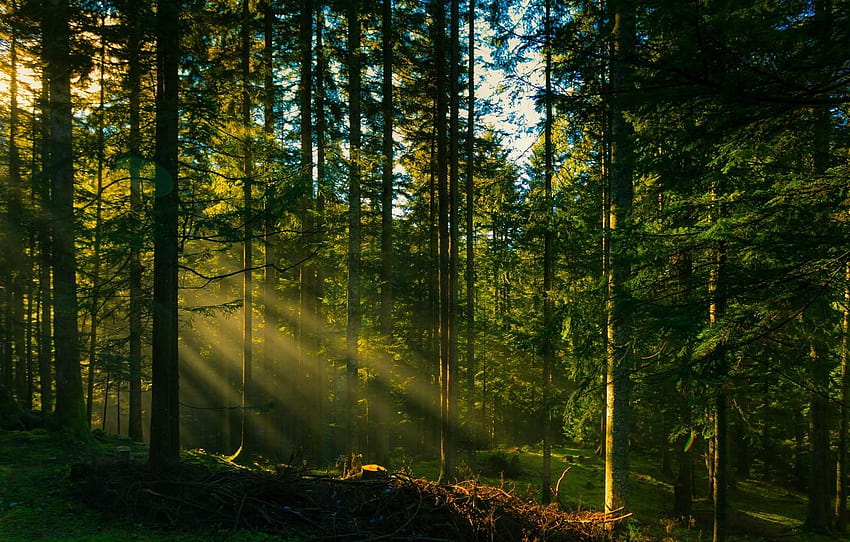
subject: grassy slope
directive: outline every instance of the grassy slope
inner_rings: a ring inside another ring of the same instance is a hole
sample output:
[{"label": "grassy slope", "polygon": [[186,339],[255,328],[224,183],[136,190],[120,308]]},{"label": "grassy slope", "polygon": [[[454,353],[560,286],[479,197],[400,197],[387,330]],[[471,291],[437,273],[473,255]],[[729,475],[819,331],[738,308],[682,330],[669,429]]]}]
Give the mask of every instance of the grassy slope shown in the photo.
[{"label": "grassy slope", "polygon": [[[0,432],[0,541],[48,540],[105,542],[109,541],[238,542],[258,542],[278,539],[249,533],[228,531],[193,533],[156,532],[148,526],[106,519],[76,501],[69,476],[71,463],[94,456],[114,454],[116,446],[129,444],[120,440],[94,444],[84,448],[70,444],[59,435],[39,431],[27,432]],[[756,482],[744,482],[732,491],[730,497],[733,509],[730,541],[751,542],[777,540],[800,542],[850,541],[850,537],[820,537],[798,532],[805,515],[806,504],[804,496]],[[697,519],[691,526],[678,527],[668,520],[673,489],[644,457],[634,456],[632,490],[635,516],[630,528],[634,542],[659,540],[693,542],[710,541],[710,506],[703,492],[695,507]],[[553,463],[554,483],[564,468],[570,467],[560,486],[561,502],[568,509],[597,509],[602,500],[602,463],[588,449],[564,448],[555,451]],[[537,477],[542,460],[538,449],[526,448],[510,450],[518,454],[524,474],[514,480],[501,480],[496,476],[477,475],[493,452],[478,452],[471,467],[461,466],[461,474],[479,478],[481,482],[512,489],[515,493],[532,498],[539,498],[539,481]],[[408,464],[413,475],[434,479],[439,467],[435,461]],[[143,461],[144,449],[137,446],[132,453]]]}]

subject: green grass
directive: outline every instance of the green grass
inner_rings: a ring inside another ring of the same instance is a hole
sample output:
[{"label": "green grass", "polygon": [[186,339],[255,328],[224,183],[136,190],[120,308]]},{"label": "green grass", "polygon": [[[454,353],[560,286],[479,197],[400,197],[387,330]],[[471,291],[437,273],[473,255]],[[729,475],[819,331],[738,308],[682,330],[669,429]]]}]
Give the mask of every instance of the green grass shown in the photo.
[{"label": "green grass", "polygon": [[[37,540],[84,542],[140,541],[149,542],[269,542],[280,538],[240,531],[172,532],[153,530],[150,526],[106,517],[76,501],[69,465],[78,461],[117,454],[116,446],[131,446],[133,460],[144,461],[147,453],[143,446],[117,439],[82,444],[71,442],[60,434],[36,430],[29,432],[0,432],[0,540],[10,542]],[[711,506],[705,494],[705,480],[698,480],[700,494],[695,503],[695,520],[684,526],[671,519],[672,485],[658,470],[654,459],[633,453],[631,460],[633,472],[631,488],[633,517],[629,529],[631,542],[706,542],[711,540]],[[799,530],[807,512],[805,496],[757,481],[745,481],[730,490],[730,542],[752,542],[780,540],[790,542],[850,541],[848,536],[815,536]],[[515,447],[508,450],[478,451],[471,460],[465,453],[459,456],[461,477],[478,479],[481,483],[498,486],[522,496],[539,501],[542,458],[539,447]],[[603,464],[591,450],[575,447],[566,447],[553,450],[553,486],[566,468],[570,468],[561,481],[559,502],[567,510],[599,510],[603,497]],[[518,457],[522,473],[514,478],[501,478],[488,462],[493,455],[505,458]],[[436,480],[439,470],[438,461],[407,461],[403,465],[414,476]],[[184,460],[211,464],[224,462],[221,457],[199,451],[186,451]]]},{"label": "green grass", "polygon": [[[7,542],[23,542],[36,540],[70,542],[115,542],[122,541],[151,542],[269,542],[278,538],[244,532],[201,532],[193,533],[159,532],[146,525],[104,518],[100,513],[78,502],[73,491],[73,483],[70,477],[70,466],[73,462],[97,456],[116,454],[116,446],[133,444],[128,442],[111,440],[104,443],[94,442],[84,446],[66,440],[62,435],[41,430],[17,432],[0,431],[0,540]],[[134,458],[145,458],[146,452],[142,445],[131,445]]]},{"label": "green grass", "polygon": [[[694,503],[694,519],[684,525],[672,518],[673,487],[670,480],[661,474],[651,458],[633,453],[630,459],[633,472],[631,479],[631,506],[630,537],[633,542],[710,542],[712,538],[712,507],[707,495],[707,481],[697,479],[699,496]],[[804,495],[757,481],[750,480],[737,483],[729,492],[730,508],[728,542],[753,542],[781,540],[785,542],[850,542],[850,535],[820,536],[804,532],[800,528],[806,516],[806,499]],[[526,496],[540,502],[540,473],[542,469],[542,454],[539,447],[524,447],[477,452],[470,466],[466,454],[459,456],[461,474],[476,478],[482,483],[505,487],[522,496]],[[553,450],[552,459],[553,487],[565,469],[569,469],[561,481],[559,499],[561,506],[568,510],[600,510],[603,499],[603,461],[591,450],[578,447],[566,447]],[[487,458],[495,454],[518,454],[523,473],[514,479],[502,479],[497,476],[480,474],[487,464]],[[412,464],[412,475],[435,479],[440,471],[437,460]]]}]

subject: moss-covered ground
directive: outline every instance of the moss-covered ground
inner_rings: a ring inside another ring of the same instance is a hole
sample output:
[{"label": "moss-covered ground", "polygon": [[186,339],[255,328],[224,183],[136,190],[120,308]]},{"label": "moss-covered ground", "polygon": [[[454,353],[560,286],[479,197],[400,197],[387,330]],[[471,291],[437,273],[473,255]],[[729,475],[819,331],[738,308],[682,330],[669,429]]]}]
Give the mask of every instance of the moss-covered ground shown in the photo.
[{"label": "moss-covered ground", "polygon": [[[129,446],[130,460],[144,461],[145,449],[141,445],[115,439],[105,439],[84,444],[71,442],[60,434],[36,430],[27,432],[0,431],[0,541],[54,540],[59,541],[91,541],[256,542],[282,539],[243,531],[219,530],[175,532],[104,516],[79,501],[71,474],[71,464],[107,458],[124,459]],[[800,528],[805,517],[806,503],[804,495],[755,481],[740,481],[731,491],[730,542],[782,541],[793,542],[850,541],[850,537],[836,533],[820,536],[803,532]],[[649,458],[633,454],[632,465],[634,473],[631,486],[634,515],[628,529],[632,541],[694,542],[711,541],[711,507],[703,487],[695,503],[695,516],[689,523],[671,520],[672,487],[667,477],[660,473]],[[503,450],[479,451],[472,457],[461,454],[460,476],[504,488],[521,496],[539,500],[539,474],[542,464],[541,451],[533,446]],[[553,455],[553,484],[565,469],[570,468],[561,481],[559,499],[562,506],[570,510],[599,509],[602,498],[602,463],[593,451],[576,447],[556,449]],[[435,479],[438,469],[437,461],[407,461],[404,466],[413,476]],[[217,457],[191,451],[186,457],[190,461],[221,461]],[[508,472],[506,477],[499,474],[506,465]]]}]

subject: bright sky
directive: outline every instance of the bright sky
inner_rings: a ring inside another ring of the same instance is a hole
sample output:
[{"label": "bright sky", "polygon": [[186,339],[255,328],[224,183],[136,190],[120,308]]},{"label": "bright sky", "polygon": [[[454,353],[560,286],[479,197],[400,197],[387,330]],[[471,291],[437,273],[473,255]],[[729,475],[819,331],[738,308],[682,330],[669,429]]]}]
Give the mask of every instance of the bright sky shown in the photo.
[{"label": "bright sky", "polygon": [[[509,150],[509,156],[515,163],[523,163],[529,159],[531,147],[540,133],[541,114],[535,110],[534,101],[535,88],[539,88],[543,85],[541,59],[535,58],[520,64],[514,77],[508,77],[500,70],[491,67],[493,63],[492,51],[486,43],[486,39],[493,32],[484,21],[479,20],[476,25],[476,54],[478,58],[475,69],[477,81],[476,98],[480,112],[485,99],[493,105],[492,110],[478,116],[478,129],[491,125],[505,134],[504,141]],[[18,61],[19,107],[30,110],[33,106],[33,90],[40,86],[38,75]],[[0,70],[0,99],[8,103],[10,92],[10,77],[7,70]],[[96,83],[97,77],[93,76],[88,89],[77,91],[78,97],[97,93]],[[512,12],[512,17],[516,22],[522,15],[522,10]],[[1,52],[8,62],[8,49]]]},{"label": "bright sky", "polygon": [[[486,43],[486,39],[494,33],[485,22],[479,21],[476,25],[476,56],[480,59],[475,66],[477,79],[476,100],[489,100],[495,106],[493,111],[479,116],[479,126],[493,126],[505,134],[504,144],[508,146],[510,159],[516,163],[524,163],[530,158],[531,148],[539,136],[542,116],[535,108],[534,97],[538,89],[544,87],[542,59],[537,55],[518,64],[516,73],[511,76],[506,75],[503,71],[492,67],[494,61],[492,50]],[[519,21],[526,9],[523,4],[510,14],[515,24]],[[515,38],[509,41],[512,48],[519,45],[519,40]]]}]

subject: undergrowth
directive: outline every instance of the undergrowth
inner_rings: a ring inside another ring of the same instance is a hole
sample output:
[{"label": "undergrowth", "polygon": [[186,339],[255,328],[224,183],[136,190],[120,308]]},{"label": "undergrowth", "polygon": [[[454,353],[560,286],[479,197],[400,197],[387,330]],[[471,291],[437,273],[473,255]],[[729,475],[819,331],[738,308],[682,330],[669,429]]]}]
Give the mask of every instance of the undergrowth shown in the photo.
[{"label": "undergrowth", "polygon": [[[100,437],[87,444],[71,441],[60,433],[34,430],[28,432],[0,431],[0,540],[16,542],[39,540],[108,542],[112,541],[239,542],[300,541],[300,536],[281,537],[219,527],[199,527],[190,531],[158,528],[147,523],[106,516],[81,502],[71,472],[72,464],[129,461],[140,465],[147,459],[144,445],[121,439]],[[698,482],[698,493],[694,505],[694,518],[671,518],[672,492],[671,480],[655,468],[652,459],[633,453],[631,486],[633,515],[626,528],[627,538],[633,542],[707,542],[711,540],[711,507],[706,488]],[[730,493],[731,508],[728,541],[733,542],[805,542],[850,541],[850,537],[836,533],[825,536],[811,535],[800,530],[806,511],[806,496],[761,482],[738,481]],[[542,459],[539,447],[515,447],[460,455],[459,473],[463,478],[500,488],[526,499],[539,500]],[[602,501],[602,461],[590,450],[574,447],[557,448],[553,454],[553,485],[561,478],[555,500],[567,511],[598,510]],[[223,457],[196,450],[184,452],[184,462],[212,468],[237,468]],[[439,467],[437,461],[407,461],[403,466],[410,476],[436,479]],[[241,466],[247,470],[258,466]]]}]

